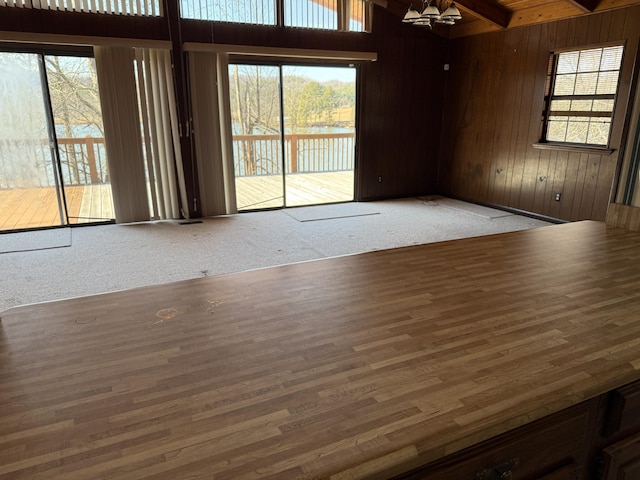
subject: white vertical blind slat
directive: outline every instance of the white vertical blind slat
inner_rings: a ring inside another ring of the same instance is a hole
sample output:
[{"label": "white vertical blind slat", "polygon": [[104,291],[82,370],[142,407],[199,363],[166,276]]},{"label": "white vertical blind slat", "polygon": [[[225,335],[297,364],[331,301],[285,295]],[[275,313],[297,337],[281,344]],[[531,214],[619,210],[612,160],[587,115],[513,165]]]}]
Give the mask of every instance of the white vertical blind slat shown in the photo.
[{"label": "white vertical blind slat", "polygon": [[161,64],[164,71],[166,84],[170,119],[171,133],[173,141],[172,142],[175,160],[177,179],[181,203],[183,207],[183,214],[185,218],[189,218],[188,198],[187,200],[183,165],[181,151],[181,143],[179,127],[179,121],[177,113],[177,103],[175,100],[175,91],[173,79],[173,71],[170,56],[168,51],[162,51]]},{"label": "white vertical blind slat", "polygon": [[149,102],[150,85],[145,74],[144,66],[145,62],[144,57],[145,51],[139,48],[135,50],[138,87],[138,91],[141,107],[141,112],[143,128],[143,143],[145,154],[146,165],[149,182],[149,187],[151,214],[152,219],[156,219],[160,218],[158,210],[158,202],[155,173],[153,162],[154,154],[155,136],[151,137],[151,128]]},{"label": "white vertical blind slat", "polygon": [[167,103],[167,87],[164,81],[164,74],[158,66],[157,54],[157,50],[151,51],[151,65],[154,81],[154,102],[156,110],[156,120],[158,127],[159,136],[158,143],[161,154],[159,158],[162,187],[164,198],[164,209],[166,217],[179,218],[179,211],[175,172],[171,165],[172,155],[170,116]]}]

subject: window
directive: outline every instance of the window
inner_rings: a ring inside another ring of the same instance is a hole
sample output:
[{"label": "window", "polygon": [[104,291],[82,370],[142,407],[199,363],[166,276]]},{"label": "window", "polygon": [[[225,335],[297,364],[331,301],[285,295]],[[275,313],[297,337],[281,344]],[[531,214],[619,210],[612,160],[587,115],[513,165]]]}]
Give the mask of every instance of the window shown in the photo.
[{"label": "window", "polygon": [[609,146],[609,138],[624,46],[610,46],[608,47],[584,49],[553,54],[550,59],[545,98],[545,113],[543,121],[543,142],[549,142],[583,146],[604,147]]},{"label": "window", "polygon": [[[281,21],[284,26],[343,31],[364,32],[370,31],[372,6],[369,0],[212,0],[180,0],[182,18],[260,25],[280,25]],[[278,19],[278,6],[283,10],[282,19]]]},{"label": "window", "polygon": [[276,6],[274,0],[217,0],[213,1],[205,0],[181,0],[181,17],[184,18],[259,25],[276,25]]},{"label": "window", "polygon": [[286,26],[313,28],[336,30],[338,23],[338,0],[284,0],[284,22]]}]

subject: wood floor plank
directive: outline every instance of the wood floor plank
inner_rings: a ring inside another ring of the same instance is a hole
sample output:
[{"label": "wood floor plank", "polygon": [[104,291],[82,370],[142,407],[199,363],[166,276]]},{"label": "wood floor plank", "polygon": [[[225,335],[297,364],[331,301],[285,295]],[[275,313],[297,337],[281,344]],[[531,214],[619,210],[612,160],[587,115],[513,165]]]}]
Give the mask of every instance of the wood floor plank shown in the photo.
[{"label": "wood floor plank", "polygon": [[0,477],[55,479],[177,479],[186,478],[247,479],[376,478],[437,458],[640,378],[640,234],[593,222],[580,222],[519,232],[373,252],[11,309],[0,314]]}]

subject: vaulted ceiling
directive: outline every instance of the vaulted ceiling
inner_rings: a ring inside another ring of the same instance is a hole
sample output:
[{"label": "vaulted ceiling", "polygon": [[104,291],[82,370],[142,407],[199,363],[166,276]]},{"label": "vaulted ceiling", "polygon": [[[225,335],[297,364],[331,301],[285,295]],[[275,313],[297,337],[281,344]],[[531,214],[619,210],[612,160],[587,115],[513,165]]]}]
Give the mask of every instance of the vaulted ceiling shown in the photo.
[{"label": "vaulted ceiling", "polygon": [[[456,4],[461,12],[464,19],[457,22],[455,26],[450,27],[438,25],[434,28],[434,32],[442,36],[453,38],[471,35],[527,25],[580,16],[633,5],[640,4],[639,0],[456,0]],[[390,11],[402,18],[411,4],[419,11],[422,6],[422,0],[375,0],[375,2],[384,6]]]}]

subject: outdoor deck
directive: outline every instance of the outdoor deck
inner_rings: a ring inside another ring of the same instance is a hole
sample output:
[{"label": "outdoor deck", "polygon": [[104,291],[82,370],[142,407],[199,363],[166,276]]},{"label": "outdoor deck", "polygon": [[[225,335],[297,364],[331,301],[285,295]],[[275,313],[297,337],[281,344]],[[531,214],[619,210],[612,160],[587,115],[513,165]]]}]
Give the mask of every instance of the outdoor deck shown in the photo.
[{"label": "outdoor deck", "polygon": [[[43,227],[60,225],[60,220],[56,195],[53,187],[25,189],[10,189],[0,190],[0,230]],[[287,175],[287,206],[308,205],[353,200],[354,175],[352,171],[334,172]],[[97,185],[71,186],[65,188],[69,216],[72,224],[114,219],[110,185],[101,184]],[[236,184],[237,203],[239,210],[277,207],[282,206],[283,189],[281,176],[263,176],[261,177],[239,177]]]},{"label": "outdoor deck", "polygon": [[[353,200],[354,182],[354,171],[339,171],[335,172],[287,174],[286,180],[287,207],[319,204]],[[255,209],[279,207],[283,206],[283,181],[281,176],[272,175],[268,176],[239,177],[236,180],[236,189],[237,205],[239,210],[251,210]]]}]

